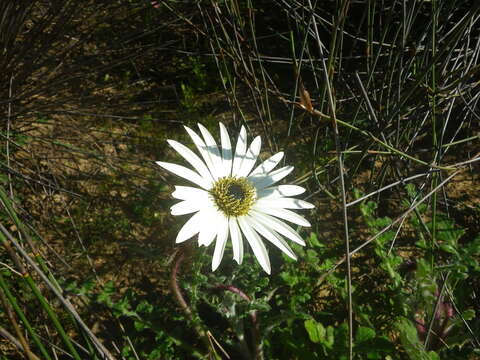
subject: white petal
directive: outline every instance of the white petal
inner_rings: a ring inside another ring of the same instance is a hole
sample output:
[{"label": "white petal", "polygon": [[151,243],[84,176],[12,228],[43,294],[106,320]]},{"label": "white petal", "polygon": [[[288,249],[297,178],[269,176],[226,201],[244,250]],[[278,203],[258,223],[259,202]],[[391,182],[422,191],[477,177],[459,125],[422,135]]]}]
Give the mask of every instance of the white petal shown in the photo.
[{"label": "white petal", "polygon": [[304,241],[293,228],[281,221],[269,215],[260,212],[260,211],[251,209],[250,215],[256,217],[254,218],[268,228],[270,228],[300,245],[305,246],[305,242]]},{"label": "white petal", "polygon": [[184,145],[173,140],[166,140],[186,161],[190,163],[197,172],[203,177],[213,182],[212,176],[208,169],[205,165],[203,161],[194,153]]},{"label": "white petal", "polygon": [[213,137],[210,133],[203,125],[199,123],[198,126],[204,138],[205,142],[208,151],[214,167],[215,175],[219,178],[223,176],[222,165],[222,159],[219,150],[215,141]]},{"label": "white petal", "polygon": [[252,142],[241,164],[241,166],[237,173],[237,176],[244,177],[248,175],[251,171],[257,160],[261,147],[261,139],[258,135]]},{"label": "white petal", "polygon": [[278,198],[274,198],[260,199],[255,203],[260,207],[278,208],[293,209],[310,209],[314,208],[314,205],[305,201],[299,199],[291,198],[287,198],[282,197]]},{"label": "white petal", "polygon": [[252,209],[257,210],[260,212],[274,216],[285,220],[301,226],[310,227],[311,225],[306,219],[292,211],[284,209],[273,208],[263,207],[258,207],[256,203]]},{"label": "white petal", "polygon": [[182,201],[178,203],[177,203],[171,207],[171,214],[174,216],[189,214],[195,212],[196,212],[204,208],[205,208],[205,204],[201,202],[188,200],[189,201]]},{"label": "white petal", "polygon": [[217,235],[218,231],[217,224],[220,218],[223,214],[219,213],[216,209],[212,207],[206,214],[204,220],[205,222],[203,227],[199,234],[198,240],[199,246],[209,246],[213,241]]},{"label": "white petal", "polygon": [[232,148],[230,138],[226,128],[222,123],[219,122],[221,139],[222,153],[223,168],[222,166],[223,173],[222,176],[226,177],[231,175],[232,163],[233,159]]},{"label": "white petal", "polygon": [[276,165],[280,162],[284,155],[283,151],[278,153],[272,156],[259,165],[250,175],[251,176],[266,174],[276,167]]},{"label": "white petal", "polygon": [[197,188],[185,186],[175,186],[175,190],[171,195],[175,198],[181,200],[190,200],[205,201],[209,200],[209,194],[207,191]]},{"label": "white petal", "polygon": [[279,181],[288,175],[294,168],[293,166],[286,166],[274,171],[267,175],[259,176],[249,176],[247,179],[253,183],[257,190],[260,190],[275,183]]},{"label": "white petal", "polygon": [[217,230],[215,227],[209,226],[204,226],[200,232],[199,235],[198,242],[199,246],[204,246],[208,247],[213,241],[217,235]]},{"label": "white petal", "polygon": [[261,266],[267,274],[271,274],[271,268],[269,259],[267,251],[263,243],[258,235],[247,221],[245,216],[237,218],[239,225],[248,242]]},{"label": "white petal", "polygon": [[217,174],[216,169],[212,160],[206,144],[205,143],[198,134],[197,134],[191,129],[186,126],[184,126],[187,132],[192,139],[196,147],[202,156],[210,172],[215,180],[218,178]]},{"label": "white petal", "polygon": [[235,261],[237,261],[238,264],[242,264],[244,251],[243,245],[243,241],[237,221],[235,217],[231,217],[230,219],[229,217],[229,227],[233,250],[233,257]]},{"label": "white petal", "polygon": [[193,215],[183,226],[179,232],[176,239],[176,243],[180,243],[185,241],[189,239],[201,231],[202,227],[205,225],[204,218],[204,212],[200,211]]},{"label": "white petal", "polygon": [[297,258],[293,251],[283,238],[276,233],[276,232],[271,229],[267,228],[252,217],[248,217],[248,220],[254,229],[260,234],[276,246],[283,252],[292,259],[296,260]]},{"label": "white petal", "polygon": [[294,185],[279,185],[272,187],[266,188],[262,190],[257,193],[258,198],[277,197],[281,197],[296,196],[301,194],[305,192],[305,189],[302,187]]},{"label": "white petal", "polygon": [[228,219],[223,215],[220,222],[215,225],[218,227],[218,233],[214,253],[212,261],[212,271],[216,270],[220,264],[223,256],[228,236],[229,224]]},{"label": "white petal", "polygon": [[236,147],[234,161],[233,159],[232,175],[236,177],[238,170],[239,170],[247,149],[247,135],[246,130],[244,126],[242,126],[239,134]]},{"label": "white petal", "polygon": [[183,166],[171,163],[157,161],[156,164],[173,173],[176,175],[181,177],[194,183],[203,188],[209,190],[211,183],[207,180],[202,177],[197,173]]}]

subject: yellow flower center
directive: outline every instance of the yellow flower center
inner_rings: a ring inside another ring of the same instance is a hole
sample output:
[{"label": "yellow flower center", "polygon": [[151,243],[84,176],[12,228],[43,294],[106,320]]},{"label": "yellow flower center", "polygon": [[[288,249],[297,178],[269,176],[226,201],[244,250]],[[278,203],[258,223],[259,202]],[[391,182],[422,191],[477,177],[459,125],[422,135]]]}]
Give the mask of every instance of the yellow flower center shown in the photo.
[{"label": "yellow flower center", "polygon": [[256,197],[256,191],[254,186],[244,177],[239,178],[233,177],[224,177],[217,181],[209,192],[219,210],[223,212],[228,217],[236,217],[246,215],[255,201]]}]

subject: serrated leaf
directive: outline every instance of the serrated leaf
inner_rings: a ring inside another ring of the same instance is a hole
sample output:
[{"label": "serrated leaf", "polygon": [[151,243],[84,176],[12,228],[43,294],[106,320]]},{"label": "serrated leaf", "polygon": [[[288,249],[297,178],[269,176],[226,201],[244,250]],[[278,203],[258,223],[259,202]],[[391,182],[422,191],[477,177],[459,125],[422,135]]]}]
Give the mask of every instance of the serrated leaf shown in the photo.
[{"label": "serrated leaf", "polygon": [[324,247],[322,246],[324,245],[319,242],[316,234],[312,232],[309,237],[307,241],[307,244],[309,244],[313,247]]}]

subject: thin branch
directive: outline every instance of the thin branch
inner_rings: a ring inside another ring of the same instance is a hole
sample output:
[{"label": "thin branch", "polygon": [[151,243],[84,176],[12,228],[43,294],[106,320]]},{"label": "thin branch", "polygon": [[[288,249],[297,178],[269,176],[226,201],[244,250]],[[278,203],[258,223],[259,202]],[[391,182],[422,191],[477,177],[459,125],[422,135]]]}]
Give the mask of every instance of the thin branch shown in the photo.
[{"label": "thin branch", "polygon": [[[383,234],[388,231],[415,210],[418,206],[431,197],[432,194],[437,191],[450,180],[461,172],[461,170],[457,170],[445,179],[426,195],[421,199],[415,203],[410,206],[402,215],[398,217],[388,225],[378,232],[378,233],[371,237],[362,244],[349,253],[349,258],[366,246],[375,240]],[[347,260],[347,256],[345,256],[341,259],[331,268],[317,281],[317,286],[330,274],[337,268]]]},{"label": "thin branch", "polygon": [[[336,108],[332,92],[331,85],[330,72],[324,60],[323,49],[320,38],[317,25],[315,18],[312,18],[312,22],[314,29],[317,43],[322,61],[321,60],[324,74],[324,79],[327,90],[329,106],[332,116],[332,126],[334,131],[335,145],[337,153],[341,192],[342,212],[343,217],[345,250],[347,255],[350,254],[350,245],[349,234],[348,217],[344,176],[343,155],[341,151],[340,136],[338,129],[336,115]],[[353,315],[352,292],[352,286],[350,256],[346,256],[347,268],[347,287],[348,297],[347,301],[348,311],[348,335],[349,359],[353,360]],[[346,14],[348,7],[348,0],[343,2],[339,16],[336,20],[340,21]],[[310,0],[308,0],[309,6],[312,13],[314,13],[312,5]]]}]

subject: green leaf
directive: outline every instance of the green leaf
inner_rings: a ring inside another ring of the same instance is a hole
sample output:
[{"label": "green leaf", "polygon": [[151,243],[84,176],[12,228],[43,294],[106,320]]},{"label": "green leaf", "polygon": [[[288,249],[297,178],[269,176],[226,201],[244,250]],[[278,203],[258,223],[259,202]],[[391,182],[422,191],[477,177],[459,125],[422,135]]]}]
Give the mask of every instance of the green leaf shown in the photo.
[{"label": "green leaf", "polygon": [[136,331],[144,331],[142,330],[146,329],[151,327],[147,324],[141,321],[136,321],[135,319],[134,323],[134,327]]},{"label": "green leaf", "polygon": [[317,251],[310,249],[308,249],[306,253],[307,262],[312,266],[316,266],[319,262]]},{"label": "green leaf", "polygon": [[457,251],[454,246],[453,246],[449,244],[442,244],[439,248],[445,252],[452,254],[456,254],[457,252]]},{"label": "green leaf", "polygon": [[324,247],[324,245],[319,242],[316,234],[312,232],[311,231],[309,238],[307,240],[307,244],[309,244],[313,247]]},{"label": "green leaf", "polygon": [[324,342],[325,347],[329,348],[330,349],[333,347],[334,343],[334,329],[331,325],[327,326],[327,334],[326,338]]},{"label": "green leaf", "polygon": [[401,318],[396,324],[396,327],[399,332],[401,342],[408,356],[412,360],[439,360],[439,355],[432,351],[428,352],[424,350],[424,345],[419,341],[417,330],[411,321],[405,318]]},{"label": "green leaf", "polygon": [[[452,245],[456,245],[458,240],[465,232],[465,230],[456,226],[454,221],[443,216],[439,215],[437,221],[436,227],[437,233],[437,239],[445,242]],[[431,231],[433,227],[433,224],[434,223],[430,222],[427,225]]]},{"label": "green leaf", "polygon": [[297,276],[288,272],[282,272],[280,275],[284,282],[291,287],[297,284],[299,280]]},{"label": "green leaf", "polygon": [[469,309],[464,311],[463,311],[462,315],[465,320],[467,321],[471,320],[475,318],[475,310],[471,309]]},{"label": "green leaf", "polygon": [[356,343],[360,343],[373,339],[376,335],[375,331],[371,328],[360,326],[357,330],[355,338]]},{"label": "green leaf", "polygon": [[325,338],[327,333],[325,328],[322,324],[317,322],[313,319],[309,319],[304,322],[305,329],[306,329],[308,334],[311,341],[315,343],[321,343]]},{"label": "green leaf", "polygon": [[143,300],[137,305],[136,310],[139,313],[144,313],[149,314],[153,312],[154,308],[152,304],[145,300]]}]

